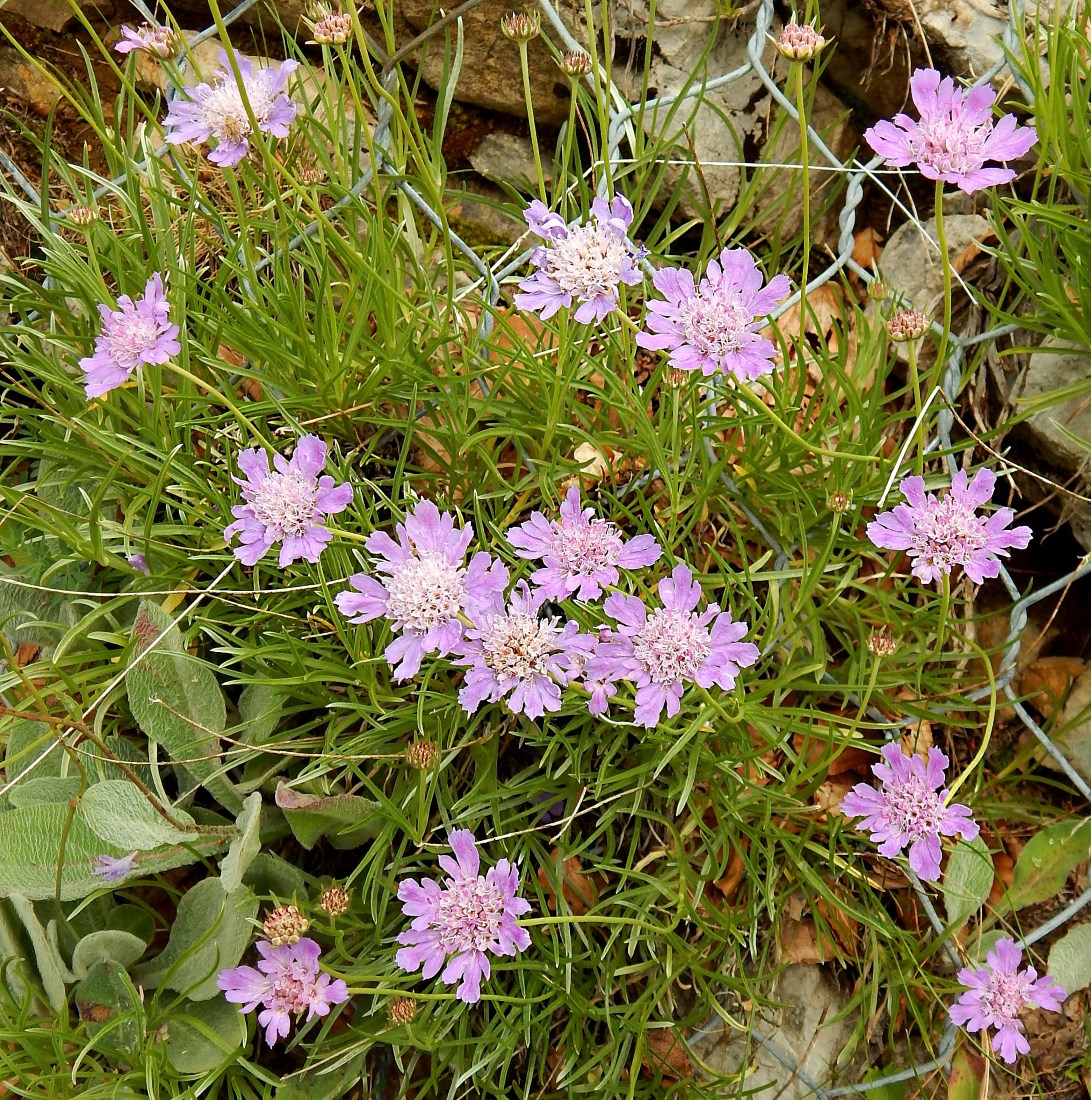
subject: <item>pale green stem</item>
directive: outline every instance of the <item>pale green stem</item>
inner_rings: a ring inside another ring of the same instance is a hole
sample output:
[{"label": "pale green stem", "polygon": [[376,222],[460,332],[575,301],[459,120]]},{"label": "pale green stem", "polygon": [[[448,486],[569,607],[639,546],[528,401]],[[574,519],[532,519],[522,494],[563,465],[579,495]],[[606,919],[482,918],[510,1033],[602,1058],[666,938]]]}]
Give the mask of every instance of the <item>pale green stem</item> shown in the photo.
[{"label": "pale green stem", "polygon": [[952,315],[952,271],[946,236],[943,209],[943,182],[937,179],[935,187],[935,214],[937,239],[942,267],[943,287],[943,309],[942,332],[938,349],[933,384],[930,390],[942,384],[947,358],[947,349],[951,333]]},{"label": "pale green stem", "polygon": [[951,601],[951,582],[949,573],[943,573],[941,585],[941,596],[940,615],[937,630],[936,649],[937,653],[941,652],[946,642],[946,630]]},{"label": "pale green stem", "polygon": [[909,342],[907,347],[909,380],[914,392],[914,426],[915,472],[919,475],[923,474],[924,456],[923,412],[922,393],[918,366],[919,346],[919,340],[914,340]]},{"label": "pale green stem", "polygon": [[799,351],[801,362],[806,343],[808,267],[811,244],[810,215],[809,162],[808,127],[805,94],[805,77],[806,63],[798,62],[793,65],[795,79],[796,107],[799,117],[802,196],[801,194],[802,210],[803,251],[800,287],[800,310]]},{"label": "pale green stem", "polygon": [[990,684],[989,709],[986,726],[977,751],[968,765],[950,785],[946,802],[949,804],[957,792],[982,761],[990,744],[995,721],[997,705],[997,693],[994,669],[988,655],[970,639],[967,643],[975,650],[984,667]]},{"label": "pale green stem", "polygon": [[539,197],[543,203],[548,203],[544,174],[536,129],[530,80],[527,41],[520,39],[518,42],[522,75],[523,90],[529,125],[530,136],[538,183]]}]

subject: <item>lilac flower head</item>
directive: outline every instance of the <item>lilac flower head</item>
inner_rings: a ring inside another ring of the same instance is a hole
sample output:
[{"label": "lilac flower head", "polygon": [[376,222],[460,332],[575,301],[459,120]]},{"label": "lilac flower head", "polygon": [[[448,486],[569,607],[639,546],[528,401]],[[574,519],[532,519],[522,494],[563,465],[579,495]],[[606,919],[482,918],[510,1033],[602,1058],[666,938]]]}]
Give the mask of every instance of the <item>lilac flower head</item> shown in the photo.
[{"label": "lilac flower head", "polygon": [[166,142],[204,144],[214,137],[217,145],[209,154],[209,161],[224,167],[237,165],[248,153],[251,124],[243,98],[244,93],[259,131],[276,138],[286,138],[296,114],[296,106],[284,91],[289,75],[299,66],[295,60],[284,60],[278,66],[262,68],[255,72],[252,61],[236,52],[235,57],[242,83],[241,87],[236,80],[226,51],[220,50],[220,70],[212,84],[204,83],[183,89],[183,95],[174,100],[164,121]]},{"label": "lilac flower head", "polygon": [[124,878],[134,871],[137,852],[133,852],[126,856],[117,858],[104,854],[97,856],[97,866],[92,869],[92,873],[105,881],[113,882]]},{"label": "lilac flower head", "polygon": [[587,663],[585,681],[607,681],[630,680],[636,687],[634,721],[649,728],[658,724],[665,706],[668,718],[678,714],[685,683],[691,682],[708,689],[714,685],[730,691],[740,668],[752,665],[760,655],[756,645],[740,641],[748,629],[746,622],[735,622],[730,614],[711,602],[702,613],[695,612],[703,592],[686,565],[680,564],[657,586],[663,606],[650,613],[642,600],[614,593],[603,603],[606,614],[617,621],[618,627],[598,642],[595,654]]},{"label": "lilac flower head", "polygon": [[290,462],[279,454],[274,455],[274,469],[270,470],[268,455],[263,448],[249,448],[240,453],[237,463],[245,478],[233,478],[241,486],[244,503],[231,508],[235,521],[224,530],[227,541],[238,533],[241,544],[234,549],[235,556],[246,565],[255,565],[275,543],[281,542],[279,564],[282,569],[300,558],[315,563],[332,536],[322,522],[327,515],[340,513],[352,502],[353,490],[349,483],[336,484],[330,475],[320,475],[326,464],[327,446],[318,436],[309,434],[300,437]]},{"label": "lilac flower head", "polygon": [[612,523],[595,517],[594,509],[589,507],[581,511],[580,489],[572,485],[561,505],[559,520],[547,521],[543,513],[535,511],[527,521],[508,530],[506,536],[520,558],[543,560],[544,566],[531,576],[532,583],[541,588],[548,599],[563,599],[571,596],[584,601],[597,599],[603,587],[616,585],[620,578],[618,568],[634,569],[653,564],[663,552],[651,535],[638,535],[626,543]]},{"label": "lilac flower head", "polygon": [[506,605],[502,594],[496,593],[489,602],[480,604],[471,611],[472,626],[467,629],[460,647],[458,663],[468,667],[458,700],[467,713],[474,713],[484,701],[496,702],[507,696],[507,705],[513,714],[523,713],[533,719],[561,709],[560,689],[579,674],[582,659],[590,654],[595,639],[580,634],[578,624],[569,621],[562,626],[555,618],[539,617],[540,608],[547,598],[542,589],[531,590],[525,582],[519,582]]},{"label": "lilac flower head", "polygon": [[949,1013],[952,1022],[973,1032],[995,1027],[996,1034],[992,1038],[993,1050],[1007,1063],[1013,1063],[1018,1053],[1028,1053],[1030,1049],[1019,1017],[1026,1008],[1034,1006],[1058,1012],[1068,993],[1049,976],[1038,977],[1035,967],[1018,968],[1023,957],[1019,947],[1008,937],[997,941],[986,957],[986,967],[978,969],[964,968],[959,971],[958,980],[969,987],[950,1008]]},{"label": "lilac flower head", "polygon": [[397,936],[403,946],[396,954],[397,965],[410,974],[423,967],[422,977],[429,980],[442,970],[441,981],[448,985],[459,984],[455,997],[468,1004],[480,1000],[480,982],[491,975],[490,955],[513,956],[530,945],[530,935],[515,919],[531,909],[529,902],[516,896],[519,886],[518,869],[504,858],[481,876],[480,861],[472,831],[452,830],[448,840],[456,858],[441,856],[438,861],[448,876],[442,886],[434,880],[403,880],[398,887],[398,898],[403,904],[403,913],[414,918],[409,929]]},{"label": "lilac flower head", "polygon": [[261,1004],[263,1009],[258,1016],[259,1024],[265,1028],[265,1041],[270,1047],[289,1034],[292,1016],[307,1012],[307,1019],[328,1014],[331,1007],[347,1000],[349,995],[346,983],[340,979],[331,981],[329,975],[319,970],[320,946],[311,938],[301,938],[296,943],[274,946],[266,941],[258,941],[256,947],[262,958],[255,968],[245,965],[222,971],[217,978],[217,984],[229,1002],[241,1005],[240,1012],[249,1013]]},{"label": "lilac flower head", "polygon": [[599,322],[618,307],[618,284],[636,285],[643,280],[636,264],[643,255],[629,240],[627,234],[633,219],[633,210],[627,199],[618,194],[609,204],[600,196],[592,202],[592,217],[585,222],[574,221],[567,225],[559,215],[551,211],[539,200],[534,200],[523,214],[531,231],[547,242],[535,252],[531,260],[537,271],[521,282],[513,301],[520,307],[536,312],[544,319],[550,318],[563,307],[570,307],[574,300],[579,303],[574,315],[580,323]]},{"label": "lilac flower head", "polygon": [[385,615],[398,633],[384,654],[399,681],[417,674],[424,656],[432,651],[445,656],[461,642],[465,626],[459,618],[477,603],[503,592],[509,578],[505,566],[484,552],[476,552],[466,566],[464,559],[474,533],[471,526],[456,529],[454,518],[424,499],[396,530],[397,542],[384,532],[371,533],[365,545],[379,560],[375,567],[382,580],[361,572],[349,578],[353,591],[340,592],[335,599],[338,609],[355,623],[364,623]]},{"label": "lilac flower head", "polygon": [[135,50],[148,53],[161,59],[170,59],[176,55],[181,45],[179,36],[173,28],[154,25],[145,21],[135,30],[126,24],[121,27],[121,37],[114,46],[116,52],[126,54]]},{"label": "lilac flower head", "polygon": [[686,371],[700,370],[707,377],[719,371],[747,382],[772,371],[776,349],[773,343],[759,334],[760,323],[791,290],[790,280],[783,274],[777,275],[763,288],[763,278],[752,255],[744,248],[722,251],[718,262],[711,260],[702,279],[696,285],[692,273],[685,269],[662,268],[653,275],[653,285],[666,299],[648,301],[647,330],[636,334],[637,345],[652,350],[668,350],[671,367]]},{"label": "lilac flower head", "polygon": [[923,477],[906,477],[898,487],[908,502],[878,515],[867,527],[867,536],[877,548],[906,551],[912,562],[912,573],[927,584],[961,565],[975,584],[999,575],[999,557],[1007,557],[1009,548],[1024,549],[1032,537],[1031,527],[1024,526],[1008,529],[1015,512],[1004,506],[987,517],[977,515],[975,510],[992,498],[996,479],[992,472],[982,468],[969,483],[965,471],[959,470],[953,477],[950,491],[941,501],[933,494],[925,494]]},{"label": "lilac flower head", "polygon": [[863,817],[855,828],[871,832],[871,840],[879,844],[878,852],[892,858],[909,845],[909,865],[923,881],[938,881],[942,853],[940,835],[959,836],[966,840],[973,840],[980,832],[968,806],[946,803],[949,793],[943,786],[948,759],[938,748],[929,748],[927,761],[915,754],[905,755],[898,743],[889,743],[880,750],[885,763],[873,764],[872,770],[883,786],[878,790],[867,784],[857,783],[842,801],[841,810],[845,817]]},{"label": "lilac flower head", "polygon": [[942,79],[935,69],[917,69],[910,80],[912,97],[920,115],[919,122],[900,112],[892,121],[882,120],[863,134],[873,150],[897,168],[915,164],[924,177],[953,184],[968,193],[1010,181],[1016,174],[1012,169],[983,166],[988,161],[1005,161],[1024,156],[1038,139],[1032,127],[1018,126],[1014,115],[1006,114],[995,124],[991,112],[996,93],[986,85],[957,90],[950,76]]},{"label": "lilac flower head", "polygon": [[102,325],[91,356],[80,359],[79,364],[85,374],[84,387],[88,399],[98,397],[124,384],[138,367],[145,364],[164,364],[181,350],[178,340],[180,328],[169,321],[169,304],[166,298],[161,274],[155,272],[146,285],[144,295],[134,302],[127,294],[118,299],[118,310],[112,310],[102,303],[98,307]]}]

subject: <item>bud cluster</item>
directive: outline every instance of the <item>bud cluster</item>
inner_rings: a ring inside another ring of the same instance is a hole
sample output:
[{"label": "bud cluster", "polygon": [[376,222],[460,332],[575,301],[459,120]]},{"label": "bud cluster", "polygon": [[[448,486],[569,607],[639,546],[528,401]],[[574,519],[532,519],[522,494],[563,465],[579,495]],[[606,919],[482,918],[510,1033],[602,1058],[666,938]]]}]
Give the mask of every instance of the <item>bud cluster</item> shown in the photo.
[{"label": "bud cluster", "polygon": [[263,923],[263,929],[267,940],[275,947],[295,944],[300,940],[309,927],[309,921],[299,911],[295,905],[274,907]]}]

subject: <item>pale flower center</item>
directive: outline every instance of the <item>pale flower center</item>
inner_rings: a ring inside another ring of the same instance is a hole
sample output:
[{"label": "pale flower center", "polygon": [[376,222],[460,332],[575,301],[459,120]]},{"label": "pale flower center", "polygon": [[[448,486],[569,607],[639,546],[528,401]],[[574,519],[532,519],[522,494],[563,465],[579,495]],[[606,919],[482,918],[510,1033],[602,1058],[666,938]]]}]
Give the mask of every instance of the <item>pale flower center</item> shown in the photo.
[{"label": "pale flower center", "polygon": [[485,663],[501,683],[511,679],[521,680],[547,675],[549,658],[556,652],[555,640],[560,631],[552,620],[540,620],[528,614],[517,612],[506,615],[491,615],[482,631],[481,644]]},{"label": "pale flower center", "polygon": [[[217,140],[226,140],[234,143],[241,140],[250,133],[251,128],[239,89],[232,79],[224,79],[212,89],[202,103],[205,123]],[[251,106],[256,119],[261,119],[258,103],[251,100]]]},{"label": "pale flower center", "polygon": [[458,616],[462,602],[467,594],[464,570],[439,555],[425,551],[407,561],[385,584],[388,594],[387,606],[389,615],[414,630],[423,633]]},{"label": "pale flower center", "polygon": [[289,537],[300,538],[313,526],[317,497],[317,487],[314,480],[295,470],[283,473],[273,472],[267,475],[260,486],[253,494],[251,506],[256,519],[266,527],[274,529]]},{"label": "pale flower center", "polygon": [[550,550],[561,564],[562,568],[571,575],[591,575],[604,568],[616,564],[621,548],[621,540],[612,523],[597,518],[586,525],[563,528],[556,533]]},{"label": "pale flower center", "polygon": [[997,1018],[1002,1019],[1014,1020],[1020,1015],[1028,1000],[1030,984],[1026,977],[1018,973],[998,973],[994,971],[991,975],[989,988],[983,993],[981,999],[983,1006]]},{"label": "pale flower center", "polygon": [[909,145],[915,159],[928,164],[941,173],[965,174],[980,169],[985,160],[985,142],[992,130],[991,120],[978,125],[969,126],[941,115],[921,118],[918,124],[918,136],[910,138]]},{"label": "pale flower center", "polygon": [[307,1009],[309,1001],[308,995],[309,991],[307,983],[289,975],[285,975],[277,978],[266,1007],[273,1009],[279,1009],[295,1013],[300,1013]]},{"label": "pale flower center", "polygon": [[139,360],[144,353],[154,348],[159,336],[158,324],[154,321],[133,311],[124,314],[116,320],[109,334],[109,343],[111,352],[117,360]]},{"label": "pale flower center", "polygon": [[743,339],[753,318],[742,302],[739,294],[727,285],[700,289],[697,293],[683,302],[679,308],[682,320],[682,328],[686,343],[698,350],[701,354],[718,358],[739,352],[743,345]]},{"label": "pale flower center", "polygon": [[453,880],[441,894],[437,924],[442,946],[448,955],[470,950],[483,951],[497,939],[504,908],[504,901],[500,891],[483,876]]},{"label": "pale flower center", "polygon": [[569,228],[566,239],[555,241],[546,254],[545,270],[565,292],[570,292],[583,302],[605,296],[613,298],[629,256],[626,238],[595,222]]},{"label": "pale flower center", "polygon": [[977,553],[986,548],[987,538],[981,518],[970,508],[949,495],[919,515],[914,526],[914,539],[917,552],[932,564],[946,572],[955,565],[965,565]]},{"label": "pale flower center", "polygon": [[937,792],[928,786],[922,778],[912,774],[908,779],[891,786],[887,789],[887,807],[891,823],[902,832],[915,839],[936,834],[944,815],[944,806]]},{"label": "pale flower center", "polygon": [[711,652],[707,631],[699,623],[698,616],[691,612],[668,609],[660,609],[651,615],[632,641],[635,656],[647,672],[654,683],[667,684],[680,680],[693,680],[698,670]]}]

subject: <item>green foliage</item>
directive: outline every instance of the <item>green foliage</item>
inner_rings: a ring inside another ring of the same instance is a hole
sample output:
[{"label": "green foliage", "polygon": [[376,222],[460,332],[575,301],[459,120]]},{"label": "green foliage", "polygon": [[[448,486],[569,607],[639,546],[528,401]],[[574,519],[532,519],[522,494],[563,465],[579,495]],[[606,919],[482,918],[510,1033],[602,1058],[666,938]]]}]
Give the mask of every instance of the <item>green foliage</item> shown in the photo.
[{"label": "green foliage", "polygon": [[948,859],[943,878],[943,895],[947,922],[956,931],[962,927],[968,919],[976,913],[988,898],[994,879],[993,863],[987,844],[979,837],[972,842],[959,841],[954,847]]}]

